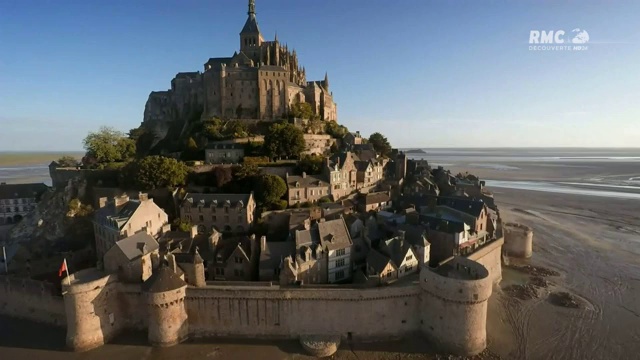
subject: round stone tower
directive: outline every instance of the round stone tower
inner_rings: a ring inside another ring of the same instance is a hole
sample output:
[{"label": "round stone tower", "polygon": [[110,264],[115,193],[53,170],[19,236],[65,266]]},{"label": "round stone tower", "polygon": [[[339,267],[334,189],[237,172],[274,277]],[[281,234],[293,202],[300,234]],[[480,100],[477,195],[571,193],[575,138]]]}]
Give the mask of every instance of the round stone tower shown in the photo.
[{"label": "round stone tower", "polygon": [[124,327],[126,320],[122,315],[118,299],[118,280],[116,275],[107,275],[94,268],[79,271],[62,280],[62,289],[67,320],[67,330],[66,341],[67,347],[74,351],[86,351],[104,345]]},{"label": "round stone tower", "polygon": [[422,331],[432,342],[442,350],[456,355],[471,356],[482,352],[486,346],[486,333],[487,301],[492,291],[492,282],[487,269],[477,262],[461,257],[454,257],[442,263],[436,268],[423,268],[420,273],[420,281],[423,292],[421,297],[422,305]]},{"label": "round stone tower", "polygon": [[529,227],[525,225],[516,223],[506,223],[504,226],[504,241],[503,250],[507,256],[526,258],[530,258],[532,254],[533,230]]},{"label": "round stone tower", "polygon": [[143,285],[144,290],[148,293],[148,338],[150,343],[154,346],[165,347],[172,346],[186,339],[188,335],[188,319],[184,302],[187,284],[173,271],[168,266],[161,266]]}]

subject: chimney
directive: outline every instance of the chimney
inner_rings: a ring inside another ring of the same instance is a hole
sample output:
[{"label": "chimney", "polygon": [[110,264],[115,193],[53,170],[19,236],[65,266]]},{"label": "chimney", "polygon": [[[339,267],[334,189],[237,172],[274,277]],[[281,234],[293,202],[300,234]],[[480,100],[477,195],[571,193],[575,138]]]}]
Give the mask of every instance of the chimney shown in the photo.
[{"label": "chimney", "polygon": [[114,197],[114,202],[116,207],[120,206],[125,204],[130,200],[128,195],[124,194],[124,195]]},{"label": "chimney", "polygon": [[360,137],[360,131],[356,131],[357,138],[358,137]]},{"label": "chimney", "polygon": [[178,271],[177,270],[177,267],[174,255],[171,253],[170,253],[166,255],[166,259],[168,264],[168,267],[174,272]]},{"label": "chimney", "polygon": [[265,251],[266,249],[266,236],[261,236],[260,239],[260,247],[261,251]]},{"label": "chimney", "polygon": [[147,253],[147,246],[145,242],[138,242],[136,247],[140,250],[143,255]]},{"label": "chimney", "polygon": [[146,193],[139,192],[138,197],[138,198],[142,203],[142,201],[146,201],[149,200],[148,194]]},{"label": "chimney", "polygon": [[306,178],[306,172],[304,172],[303,171],[302,176],[303,179]]},{"label": "chimney", "polygon": [[103,208],[107,205],[108,199],[107,197],[102,197],[100,198],[99,199],[99,208]]},{"label": "chimney", "polygon": [[197,235],[198,233],[198,229],[197,225],[195,225],[191,227],[190,232],[190,239],[194,239]]}]

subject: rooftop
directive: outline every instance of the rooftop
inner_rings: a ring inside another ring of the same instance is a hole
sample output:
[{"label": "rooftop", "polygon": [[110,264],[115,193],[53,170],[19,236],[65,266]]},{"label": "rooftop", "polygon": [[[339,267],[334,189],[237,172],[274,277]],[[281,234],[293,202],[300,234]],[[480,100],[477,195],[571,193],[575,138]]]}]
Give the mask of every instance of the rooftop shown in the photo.
[{"label": "rooftop", "polygon": [[[125,256],[130,261],[152,252],[159,249],[159,243],[151,236],[145,232],[138,232],[138,233],[116,242],[115,246],[122,252]],[[145,248],[141,248],[143,244]]]},{"label": "rooftop", "polygon": [[0,199],[7,199],[30,198],[34,198],[46,191],[50,188],[43,183],[19,184],[8,184],[2,183],[0,186]]},{"label": "rooftop", "polygon": [[189,204],[192,206],[215,207],[231,206],[232,207],[243,207],[247,205],[254,194],[214,194],[192,193],[187,193],[182,204],[183,206]]}]

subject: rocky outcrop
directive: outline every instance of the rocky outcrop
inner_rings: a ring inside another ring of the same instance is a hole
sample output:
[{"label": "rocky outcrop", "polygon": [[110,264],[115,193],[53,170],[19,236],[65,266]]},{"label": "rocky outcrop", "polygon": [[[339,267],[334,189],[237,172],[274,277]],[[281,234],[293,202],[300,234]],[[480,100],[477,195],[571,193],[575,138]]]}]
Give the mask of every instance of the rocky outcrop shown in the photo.
[{"label": "rocky outcrop", "polygon": [[21,222],[10,231],[6,243],[10,267],[19,268],[26,263],[32,265],[39,260],[44,260],[61,253],[71,251],[76,251],[87,248],[93,238],[93,232],[90,219],[92,208],[81,201],[86,197],[87,185],[86,180],[75,178],[68,181],[68,185],[64,189],[49,190],[43,194],[41,200],[33,211],[26,215]]}]

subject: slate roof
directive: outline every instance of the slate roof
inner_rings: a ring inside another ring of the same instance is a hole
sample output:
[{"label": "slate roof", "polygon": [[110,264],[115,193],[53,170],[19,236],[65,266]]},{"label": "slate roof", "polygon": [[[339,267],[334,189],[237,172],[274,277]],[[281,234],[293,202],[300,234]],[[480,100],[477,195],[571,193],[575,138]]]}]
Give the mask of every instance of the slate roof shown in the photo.
[{"label": "slate roof", "polygon": [[249,34],[258,33],[260,32],[255,14],[250,14],[240,34]]},{"label": "slate roof", "polygon": [[244,149],[245,144],[237,143],[209,143],[205,149],[212,150],[235,149]]},{"label": "slate roof", "polygon": [[[125,256],[130,261],[152,252],[158,249],[159,245],[157,241],[151,236],[145,232],[139,232],[135,234],[124,239],[117,241],[115,245]],[[144,243],[146,246],[146,252],[143,253],[141,247],[140,249],[139,243]]]},{"label": "slate roof", "polygon": [[448,233],[460,233],[464,231],[464,223],[461,221],[454,221],[436,217],[435,215],[421,215],[421,220],[425,221],[427,226],[430,230],[443,232]]},{"label": "slate roof", "polygon": [[172,270],[168,266],[164,265],[158,269],[154,271],[150,278],[145,281],[142,286],[143,290],[153,293],[165,292],[168,291],[175,290],[187,285],[187,283],[183,280]]},{"label": "slate roof", "polygon": [[406,224],[398,224],[397,229],[405,232],[405,240],[409,243],[414,246],[418,246],[423,247],[428,244],[428,240],[426,238],[426,230],[424,226],[420,225],[414,225],[404,223]]},{"label": "slate roof", "polygon": [[123,229],[130,219],[141,205],[140,200],[135,200],[132,199],[117,207],[113,201],[109,203],[105,206],[97,210],[95,216],[95,221],[103,225],[118,229],[119,230]]},{"label": "slate roof", "polygon": [[213,67],[215,65],[225,64],[229,64],[231,62],[232,58],[230,57],[221,57],[217,58],[210,58],[205,64],[205,65],[209,65]]},{"label": "slate roof", "polygon": [[358,152],[357,154],[359,159],[363,161],[368,161],[377,159],[377,153],[372,149],[367,149],[363,150],[357,150]]},{"label": "slate roof", "polygon": [[339,163],[339,168],[343,168],[342,167],[348,158],[350,158],[355,162],[361,160],[353,153],[348,151],[346,152],[342,152],[334,155],[330,157],[330,163],[333,167],[334,166],[338,163]]},{"label": "slate roof", "polygon": [[385,246],[383,247],[389,252],[385,255],[389,256],[396,266],[399,267],[402,263],[405,257],[411,246],[408,241],[404,241],[398,237],[393,237],[393,238],[385,240],[384,241]]},{"label": "slate roof", "polygon": [[462,212],[466,213],[475,217],[479,217],[481,213],[484,208],[485,203],[480,200],[471,200],[456,198],[438,198],[438,205],[443,205]]},{"label": "slate roof", "polygon": [[226,204],[232,207],[241,206],[243,207],[247,205],[253,194],[213,194],[191,193],[187,193],[182,203],[182,207],[190,203],[193,206],[201,205],[205,207],[211,207],[213,206],[222,207]]},{"label": "slate roof", "polygon": [[319,222],[314,225],[308,230],[296,231],[295,237],[296,239],[296,249],[305,246],[318,245],[329,250],[333,250],[345,248],[350,246],[353,244],[346,224],[343,218],[338,218],[340,219]]},{"label": "slate roof", "polygon": [[368,266],[373,268],[374,272],[377,274],[381,274],[387,266],[391,260],[387,257],[374,249],[373,249],[368,253],[366,261]]},{"label": "slate roof", "polygon": [[371,150],[375,151],[373,144],[369,143],[364,143],[366,144],[354,144],[353,146],[353,150],[356,151],[360,151]]},{"label": "slate roof", "polygon": [[390,199],[389,193],[385,192],[379,192],[377,193],[368,193],[365,197],[365,202],[367,205],[376,204],[384,202],[388,202]]},{"label": "slate roof", "polygon": [[295,254],[295,243],[291,241],[285,241],[283,242],[266,242],[266,246],[265,249],[261,250],[259,268],[262,269],[274,269],[279,268],[282,260],[286,257]]},{"label": "slate roof", "polygon": [[217,261],[218,254],[222,256],[222,261],[226,263],[237,248],[239,247],[242,252],[250,261],[251,257],[251,242],[249,238],[245,237],[241,237],[239,238],[236,237],[232,238],[222,238],[218,243],[215,249],[215,260]]},{"label": "slate roof", "polygon": [[299,176],[288,176],[286,179],[288,187],[292,188],[296,188],[296,183],[298,183],[300,188],[329,186],[329,183],[326,182],[318,177],[310,175],[306,175],[305,177]]},{"label": "slate roof", "polygon": [[43,183],[33,183],[31,184],[0,184],[0,199],[6,199],[29,198],[35,198],[49,189],[49,187]]}]

